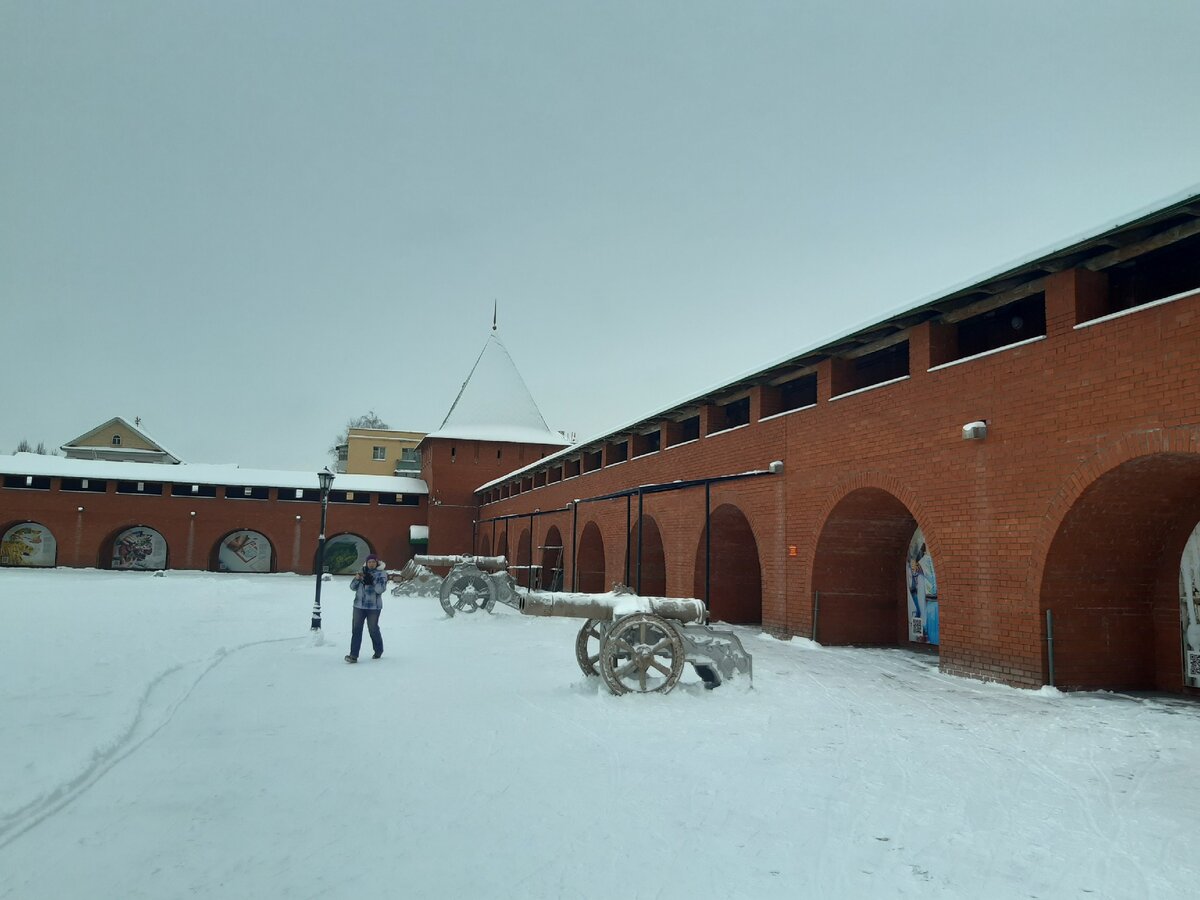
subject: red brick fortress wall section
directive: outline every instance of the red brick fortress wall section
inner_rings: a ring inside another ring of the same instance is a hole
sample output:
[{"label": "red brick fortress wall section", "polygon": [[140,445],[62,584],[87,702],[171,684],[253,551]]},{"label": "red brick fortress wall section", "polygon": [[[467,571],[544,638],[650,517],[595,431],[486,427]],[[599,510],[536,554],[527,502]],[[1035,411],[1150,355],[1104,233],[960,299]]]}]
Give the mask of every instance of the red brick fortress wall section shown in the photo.
[{"label": "red brick fortress wall section", "polygon": [[[1180,690],[1178,640],[1170,622],[1172,569],[1178,578],[1178,549],[1200,516],[1200,481],[1200,293],[1076,326],[1104,289],[1104,277],[1089,271],[1065,271],[1045,278],[1046,336],[948,365],[931,366],[935,354],[945,359],[945,332],[927,323],[909,329],[909,377],[848,395],[834,395],[830,361],[818,366],[818,404],[721,432],[482,506],[480,518],[547,508],[640,485],[733,474],[784,461],[782,474],[728,483],[713,508],[727,502],[742,511],[755,537],[761,569],[761,621],[772,630],[811,636],[814,592],[826,586],[818,629],[827,641],[901,642],[905,533],[920,526],[936,564],[941,616],[941,666],[945,671],[1033,686],[1048,679],[1046,610],[1065,628],[1057,668],[1066,685],[1122,684]],[[655,495],[646,506],[661,534],[667,592],[689,596],[695,589],[696,555],[705,524],[702,488]],[[609,577],[624,569],[625,509],[594,515],[580,504],[596,520],[606,545]],[[1089,607],[1083,600],[1102,579],[1130,584],[1153,597],[1140,607],[1124,607],[1108,594]],[[988,424],[985,440],[963,440],[962,426],[980,419]]]},{"label": "red brick fortress wall section", "polygon": [[[16,522],[35,521],[52,530],[58,545],[57,565],[71,567],[108,567],[114,538],[127,527],[148,526],[162,534],[168,545],[168,566],[174,569],[212,570],[219,541],[234,530],[248,529],[260,532],[272,542],[272,571],[313,574],[320,524],[320,503],[278,501],[275,488],[269,500],[225,499],[220,488],[216,498],[203,498],[118,494],[112,481],[106,493],[79,493],[60,490],[61,478],[51,478],[51,490],[0,489],[0,534]],[[326,536],[349,532],[362,536],[391,569],[399,569],[412,555],[408,527],[426,522],[425,498],[416,506],[379,505],[374,497],[370,504],[329,504]]]}]

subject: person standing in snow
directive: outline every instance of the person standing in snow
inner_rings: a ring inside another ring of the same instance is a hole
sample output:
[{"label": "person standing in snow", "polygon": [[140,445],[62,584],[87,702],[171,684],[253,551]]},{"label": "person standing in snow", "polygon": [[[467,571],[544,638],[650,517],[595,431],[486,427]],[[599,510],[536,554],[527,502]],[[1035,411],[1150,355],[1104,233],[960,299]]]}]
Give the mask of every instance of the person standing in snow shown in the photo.
[{"label": "person standing in snow", "polygon": [[373,659],[379,659],[383,652],[383,642],[378,622],[382,607],[382,596],[387,583],[386,570],[377,555],[371,554],[367,558],[362,570],[351,580],[350,587],[355,591],[351,645],[350,652],[345,658],[346,663],[357,663],[362,641],[363,627],[366,623],[370,635],[374,652]]}]

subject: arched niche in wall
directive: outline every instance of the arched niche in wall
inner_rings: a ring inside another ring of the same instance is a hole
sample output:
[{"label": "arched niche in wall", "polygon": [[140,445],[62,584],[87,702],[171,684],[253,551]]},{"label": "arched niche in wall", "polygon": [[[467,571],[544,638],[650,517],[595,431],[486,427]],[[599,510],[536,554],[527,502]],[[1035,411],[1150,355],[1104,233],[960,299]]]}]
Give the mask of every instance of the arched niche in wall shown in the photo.
[{"label": "arched niche in wall", "polygon": [[250,573],[265,573],[273,571],[274,548],[269,539],[259,531],[243,529],[229,533],[219,541],[215,550],[215,570],[225,572]]},{"label": "arched niche in wall", "polygon": [[57,542],[49,528],[36,522],[21,522],[12,525],[5,530],[0,538],[0,565],[15,567],[52,567],[56,566]]},{"label": "arched niche in wall", "polygon": [[168,568],[168,544],[163,535],[155,529],[143,524],[126,528],[117,534],[108,548],[104,564],[114,570],[159,570]]},{"label": "arched niche in wall", "polygon": [[367,557],[372,551],[366,539],[354,533],[341,533],[326,540],[323,565],[325,570],[333,574],[352,574],[358,571],[366,562]]},{"label": "arched niche in wall", "polygon": [[756,540],[750,525],[743,512],[733,504],[723,504],[712,511],[710,517],[711,539],[702,531],[697,551],[694,584],[696,598],[705,598],[707,585],[707,598],[711,619],[738,624],[756,624],[761,622],[762,590],[761,568]]}]

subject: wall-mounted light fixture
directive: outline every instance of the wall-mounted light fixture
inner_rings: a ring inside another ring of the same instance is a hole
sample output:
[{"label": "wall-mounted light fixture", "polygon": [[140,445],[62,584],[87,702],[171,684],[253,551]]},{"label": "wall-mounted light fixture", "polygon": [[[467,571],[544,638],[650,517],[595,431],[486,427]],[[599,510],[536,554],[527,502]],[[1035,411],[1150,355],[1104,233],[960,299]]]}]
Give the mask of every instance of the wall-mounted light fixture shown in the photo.
[{"label": "wall-mounted light fixture", "polygon": [[195,511],[191,511],[189,516],[194,518],[196,516],[196,512]]},{"label": "wall-mounted light fixture", "polygon": [[781,460],[775,460],[770,463],[767,470],[772,474],[778,474],[783,471],[784,465]]},{"label": "wall-mounted light fixture", "polygon": [[84,507],[82,506],[78,506],[76,511],[81,513],[84,511]]},{"label": "wall-mounted light fixture", "polygon": [[982,440],[986,438],[988,430],[988,426],[986,421],[979,420],[968,423],[962,427],[962,440]]},{"label": "wall-mounted light fixture", "polygon": [[295,519],[297,522],[301,521],[301,515],[297,515],[296,514]]}]

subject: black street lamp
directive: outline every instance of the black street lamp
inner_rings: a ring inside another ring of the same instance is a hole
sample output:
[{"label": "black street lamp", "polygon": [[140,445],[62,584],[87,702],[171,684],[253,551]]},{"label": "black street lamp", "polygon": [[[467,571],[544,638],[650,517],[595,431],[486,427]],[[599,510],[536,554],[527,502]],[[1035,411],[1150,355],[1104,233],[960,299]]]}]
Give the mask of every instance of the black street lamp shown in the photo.
[{"label": "black street lamp", "polygon": [[330,489],[334,480],[334,474],[327,467],[317,474],[320,488],[321,510],[321,518],[316,563],[316,585],[314,605],[312,615],[311,630],[315,632],[321,630],[321,588],[324,571],[324,555],[327,508]]}]

